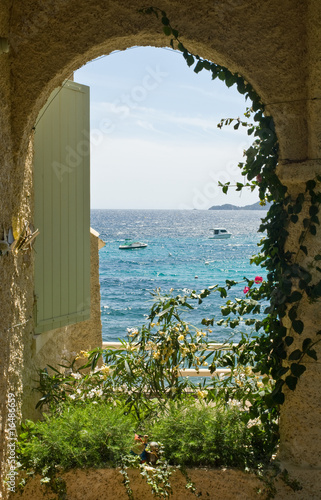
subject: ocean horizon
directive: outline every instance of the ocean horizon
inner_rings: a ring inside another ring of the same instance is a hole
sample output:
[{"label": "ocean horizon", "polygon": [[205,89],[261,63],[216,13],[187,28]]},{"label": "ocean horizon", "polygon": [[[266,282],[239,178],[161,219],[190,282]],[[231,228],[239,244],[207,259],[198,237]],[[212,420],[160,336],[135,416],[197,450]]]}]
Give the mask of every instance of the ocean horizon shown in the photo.
[{"label": "ocean horizon", "polygon": [[[265,276],[265,271],[254,265],[250,265],[250,258],[259,251],[258,244],[263,235],[257,231],[266,212],[259,210],[167,210],[91,209],[91,226],[100,233],[100,238],[107,244],[99,251],[100,265],[99,273],[100,279],[102,331],[104,341],[115,341],[125,338],[128,328],[139,328],[145,322],[153,302],[151,293],[159,287],[163,293],[168,293],[172,288],[174,294],[182,294],[192,290],[198,291],[216,284],[224,285],[226,278],[241,282],[230,291],[230,299],[243,295],[243,277],[252,278],[258,274]],[[183,315],[184,319],[200,328],[203,317],[221,319],[220,307],[225,303],[217,293],[212,293],[201,305],[193,304],[195,308],[191,313]],[[214,326],[208,340],[221,342],[233,335],[236,342],[240,337],[240,332],[248,328],[234,330]],[[228,240],[209,240],[210,228],[223,227],[233,234]],[[124,243],[125,239],[133,239],[147,244],[147,248],[134,250],[119,250],[119,246]]]}]

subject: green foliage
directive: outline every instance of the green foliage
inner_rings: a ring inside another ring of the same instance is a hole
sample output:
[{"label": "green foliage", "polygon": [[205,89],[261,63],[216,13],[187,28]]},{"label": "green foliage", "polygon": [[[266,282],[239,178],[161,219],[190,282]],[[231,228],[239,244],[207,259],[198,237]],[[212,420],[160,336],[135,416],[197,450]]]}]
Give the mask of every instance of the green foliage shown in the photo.
[{"label": "green foliage", "polygon": [[72,468],[116,466],[124,455],[129,451],[134,433],[134,421],[131,415],[125,415],[123,409],[113,405],[107,405],[103,403],[92,404],[74,405],[66,404],[60,414],[51,413],[50,415],[44,415],[44,420],[36,422],[26,421],[22,426],[22,432],[19,438],[19,460],[25,469],[32,469],[34,473],[40,473],[50,465],[53,470],[57,466],[65,471]]},{"label": "green foliage", "polygon": [[257,467],[259,463],[268,462],[271,457],[271,450],[263,426],[257,427],[257,422],[248,420],[248,415],[238,407],[216,406],[199,403],[194,401],[178,403],[171,403],[167,410],[158,415],[156,419],[149,423],[148,431],[155,440],[163,443],[165,455],[170,464],[190,467],[201,466],[208,466],[213,467],[228,466],[242,468]]},{"label": "green foliage", "polygon": [[[283,378],[290,368],[284,369],[283,362],[288,355],[291,337],[283,326],[283,319],[293,304],[298,310],[301,300],[306,296],[311,302],[321,298],[321,280],[311,285],[312,277],[309,269],[297,264],[297,254],[284,250],[291,224],[301,224],[302,230],[299,239],[299,249],[308,257],[308,248],[305,242],[309,237],[315,236],[320,222],[318,217],[321,200],[321,193],[317,191],[317,182],[321,183],[321,176],[308,180],[306,184],[305,192],[299,193],[295,198],[288,194],[286,186],[282,185],[276,173],[279,146],[272,117],[265,114],[265,105],[251,85],[238,74],[231,73],[228,69],[190,53],[183,43],[177,31],[172,26],[165,12],[153,7],[141,10],[146,14],[154,14],[157,18],[161,12],[163,25],[166,18],[166,35],[171,37],[170,43],[171,47],[180,50],[189,67],[194,65],[194,72],[198,73],[204,69],[211,73],[212,79],[219,78],[229,87],[236,84],[238,91],[253,103],[245,114],[246,119],[252,116],[254,123],[237,119],[229,118],[221,120],[217,127],[233,124],[236,131],[240,126],[247,127],[248,135],[253,135],[255,141],[244,153],[245,161],[238,164],[243,176],[248,180],[244,183],[236,183],[236,191],[248,186],[253,191],[257,186],[262,205],[267,201],[273,203],[261,225],[259,230],[266,233],[266,237],[261,241],[261,254],[252,260],[267,269],[267,282],[254,299],[262,302],[269,301],[270,305],[265,309],[266,319],[255,327],[257,332],[261,328],[265,332],[256,339],[258,347],[255,351],[255,369],[277,381],[270,397],[264,399],[269,407],[284,403],[284,386],[293,391],[304,370],[290,367],[292,374]],[[293,331],[300,336],[304,331],[303,321],[291,317]],[[316,360],[316,350],[301,349],[300,362],[306,355]],[[225,194],[233,186],[228,182],[220,185]],[[321,273],[321,268],[317,265],[319,254],[314,257],[314,269]],[[308,215],[302,221],[303,203],[308,209]],[[234,319],[224,322],[230,326],[239,325],[238,321]],[[223,314],[228,315],[228,308],[224,307]]]},{"label": "green foliage", "polygon": [[[62,367],[65,371],[61,373],[51,366],[52,374],[43,369],[40,374],[40,382],[37,389],[42,395],[38,405],[46,404],[53,408],[67,400],[72,400],[81,404],[86,400],[97,401],[103,399],[110,402],[116,399],[126,402],[128,411],[133,411],[139,420],[155,410],[155,406],[162,406],[169,400],[178,400],[185,396],[187,390],[195,392],[200,386],[186,377],[181,377],[181,369],[192,368],[197,371],[208,364],[207,360],[211,355],[207,350],[208,345],[206,331],[194,328],[180,318],[180,309],[192,310],[193,306],[189,303],[188,298],[201,303],[212,291],[204,290],[200,293],[193,292],[188,296],[161,295],[159,289],[154,292],[154,304],[150,312],[148,324],[139,329],[128,329],[127,339],[122,341],[122,348],[117,350],[109,349],[95,349],[87,353],[83,352],[72,363]],[[86,362],[76,370],[76,362],[82,355]],[[219,293],[223,294],[223,289],[218,287]]]},{"label": "green foliage", "polygon": [[60,475],[65,471],[73,468],[94,467],[115,467],[120,465],[124,456],[129,452],[134,432],[134,421],[132,417],[124,414],[124,409],[113,405],[107,405],[103,403],[76,405],[65,404],[59,413],[54,412],[49,415],[44,415],[44,420],[35,423],[29,420],[22,424],[22,429],[19,437],[18,456],[20,471],[24,471],[26,475],[19,487],[24,487],[29,478],[38,473],[41,477],[41,483],[47,486],[50,491],[56,493],[58,499],[66,499],[66,485]]}]

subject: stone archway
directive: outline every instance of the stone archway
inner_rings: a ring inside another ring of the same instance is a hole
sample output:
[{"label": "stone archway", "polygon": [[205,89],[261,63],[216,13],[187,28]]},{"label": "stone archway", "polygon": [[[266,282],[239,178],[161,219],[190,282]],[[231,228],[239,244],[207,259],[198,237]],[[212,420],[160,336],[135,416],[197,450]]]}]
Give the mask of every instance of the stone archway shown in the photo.
[{"label": "stone archway", "polygon": [[[184,42],[191,50],[240,74],[250,81],[275,119],[280,145],[280,159],[279,174],[294,191],[314,174],[321,172],[321,131],[320,118],[321,64],[318,56],[321,44],[320,26],[321,8],[317,0],[307,0],[299,4],[286,0],[280,4],[278,0],[221,0],[201,2],[177,0],[173,2],[163,1],[158,6],[163,8],[184,37]],[[77,68],[97,56],[134,45],[164,46],[165,41],[159,22],[136,12],[141,5],[135,0],[115,0],[107,4],[105,0],[25,0],[18,2],[7,0],[1,6],[1,35],[9,40],[9,54],[0,54],[1,105],[0,110],[2,164],[0,190],[0,210],[2,227],[10,227],[12,219],[31,220],[33,211],[31,174],[32,146],[30,140],[36,116],[52,90]],[[4,354],[1,369],[1,392],[5,398],[8,391],[16,390],[19,403],[24,384],[23,377],[30,377],[32,372],[32,337],[33,271],[32,258],[7,256],[0,270],[0,300],[3,318],[1,347]],[[316,432],[310,446],[296,445],[296,434],[302,425],[308,431],[314,421],[314,429],[321,423],[319,403],[312,403],[317,393],[314,387],[320,379],[320,369],[318,363],[311,363],[314,383],[302,388],[300,406],[292,394],[285,415],[288,423],[291,415],[298,414],[299,424],[294,432],[289,432],[288,425],[283,429],[286,440],[283,458],[302,464],[320,466],[321,456]],[[306,419],[304,406],[309,403],[310,418]],[[7,413],[3,403],[3,433]],[[317,313],[314,305],[308,312],[310,316]],[[294,237],[291,244],[297,245]]]}]

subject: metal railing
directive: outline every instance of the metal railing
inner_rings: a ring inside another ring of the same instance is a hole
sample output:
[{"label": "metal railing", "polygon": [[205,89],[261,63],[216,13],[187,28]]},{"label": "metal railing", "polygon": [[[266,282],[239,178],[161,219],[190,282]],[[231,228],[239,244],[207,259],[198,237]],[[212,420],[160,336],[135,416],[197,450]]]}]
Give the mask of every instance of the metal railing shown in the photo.
[{"label": "metal railing", "polygon": [[[216,369],[212,374],[209,369],[205,368],[201,368],[197,371],[196,369],[183,369],[179,372],[181,376],[197,377],[210,377],[224,375],[228,375],[232,371],[227,368],[220,368]],[[125,350],[124,345],[120,342],[103,342],[101,346],[105,349],[116,349]],[[225,346],[224,344],[216,343],[209,343],[207,349],[208,351],[223,350],[227,350],[225,351],[231,350],[231,346]]]}]

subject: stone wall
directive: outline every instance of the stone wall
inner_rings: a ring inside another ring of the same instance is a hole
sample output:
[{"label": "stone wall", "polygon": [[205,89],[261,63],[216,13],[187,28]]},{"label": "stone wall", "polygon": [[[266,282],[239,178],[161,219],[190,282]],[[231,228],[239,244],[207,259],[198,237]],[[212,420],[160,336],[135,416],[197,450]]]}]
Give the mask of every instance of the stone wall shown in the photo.
[{"label": "stone wall", "polygon": [[[197,469],[187,469],[188,476],[195,486],[198,497],[210,500],[254,500],[270,498],[271,486],[275,489],[274,500],[319,500],[321,496],[321,489],[316,490],[311,478],[305,478],[301,471],[293,477],[290,470],[289,479],[297,478],[305,483],[305,489],[295,491],[280,478],[269,483],[269,477],[259,478],[253,474],[231,469],[216,469],[201,468]],[[110,500],[114,499],[121,500],[129,500],[119,469],[89,469],[87,470],[74,470],[67,473],[62,477],[66,480],[68,500]],[[151,492],[151,488],[137,470],[128,470],[128,475],[135,500],[154,500],[155,496]],[[170,499],[175,500],[195,500],[195,494],[186,489],[187,480],[181,472],[175,470],[169,479],[173,490]],[[23,500],[47,500],[46,488],[40,485],[40,478],[36,477],[28,484],[22,494],[18,493],[10,495],[10,500],[18,499]],[[314,479],[320,483],[321,472],[317,471]]]},{"label": "stone wall", "polygon": [[[0,4],[0,37],[9,37],[10,53],[0,53],[0,240],[12,224],[19,230],[25,222],[32,223],[33,216],[32,163],[32,129],[39,111],[52,91],[76,69],[95,57],[135,45],[163,46],[170,41],[163,36],[160,22],[151,17],[139,14],[137,10],[142,4],[136,0],[21,0],[17,2],[2,0]],[[261,96],[274,119],[280,144],[280,176],[296,193],[302,183],[319,173],[321,168],[321,61],[321,5],[319,0],[264,0],[203,0],[161,0],[158,6],[166,10],[173,24],[183,35],[184,42],[191,50],[244,76]],[[6,401],[8,392],[15,393],[17,425],[22,415],[21,404],[24,399],[24,412],[29,412],[30,381],[35,353],[33,322],[33,254],[30,250],[0,257],[0,306],[1,310],[0,341],[1,468],[3,472],[7,441],[3,438],[7,415]],[[281,456],[291,464],[306,469],[306,484],[315,481],[315,498],[320,498],[314,466],[320,467],[320,454],[314,464],[314,450],[320,447],[321,411],[318,392],[321,379],[321,366],[319,361],[312,360],[298,385],[298,390],[290,394],[281,412]],[[306,336],[314,335],[320,307],[318,302],[298,311],[307,322]],[[297,250],[297,238],[292,234],[289,240],[289,248]],[[319,228],[315,241],[321,247],[321,236]],[[307,411],[311,416],[310,420],[304,416]]]}]

